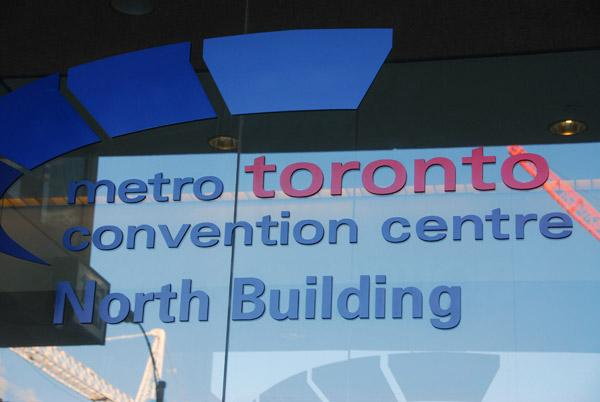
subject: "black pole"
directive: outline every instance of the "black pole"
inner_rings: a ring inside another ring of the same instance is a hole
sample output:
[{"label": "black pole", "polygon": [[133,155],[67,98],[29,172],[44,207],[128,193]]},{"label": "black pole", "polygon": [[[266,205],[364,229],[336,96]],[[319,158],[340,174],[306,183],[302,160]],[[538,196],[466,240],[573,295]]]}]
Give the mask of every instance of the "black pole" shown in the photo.
[{"label": "black pole", "polygon": [[161,380],[162,381],[158,381],[156,389],[156,402],[164,402],[164,391],[166,387],[166,382]]},{"label": "black pole", "polygon": [[147,347],[148,347],[153,367],[153,371],[155,384],[156,386],[158,383],[157,374],[157,370],[155,361],[150,343],[146,333],[141,323],[137,323],[137,324],[142,332],[146,341]]},{"label": "black pole", "polygon": [[[142,323],[136,323],[139,327],[146,341],[153,367],[153,371],[155,387],[156,397],[156,402],[164,402],[164,391],[166,387],[166,382],[161,380],[160,382],[157,377],[157,369],[156,364],[150,343],[145,330],[141,324]],[[125,321],[133,323],[132,315],[131,311]]]}]

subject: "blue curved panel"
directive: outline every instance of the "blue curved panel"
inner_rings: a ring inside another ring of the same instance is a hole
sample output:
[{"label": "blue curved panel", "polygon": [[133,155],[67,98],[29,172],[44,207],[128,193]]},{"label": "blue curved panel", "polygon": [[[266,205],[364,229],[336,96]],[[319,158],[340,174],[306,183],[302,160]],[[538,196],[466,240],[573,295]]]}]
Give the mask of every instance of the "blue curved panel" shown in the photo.
[{"label": "blue curved panel", "polygon": [[297,30],[243,35],[209,39],[204,41],[203,57],[232,115],[288,111],[340,109],[357,109],[392,47],[392,29],[328,29],[324,30]]},{"label": "blue curved panel", "polygon": [[217,117],[189,61],[190,55],[190,43],[182,43],[133,52],[96,61],[69,69],[67,86],[110,136],[113,137],[138,131],[173,124]]},{"label": "blue curved panel", "polygon": [[91,129],[77,113],[59,91],[60,74],[53,74],[16,90],[0,98],[0,153],[12,160],[29,169],[33,168],[62,154],[83,146],[98,142],[98,138]]},{"label": "blue curved panel", "polygon": [[5,232],[3,228],[0,227],[0,252],[5,254],[29,261],[47,265],[51,265],[37,257],[26,250],[9,237]]},{"label": "blue curved panel", "polygon": [[[15,242],[7,235],[2,227],[0,227],[0,252],[6,254],[22,259],[43,264],[49,265],[49,264],[30,253]],[[0,197],[2,197],[8,188],[22,175],[20,172],[4,163],[0,162]]]},{"label": "blue curved panel", "polygon": [[22,174],[22,173],[8,165],[0,161],[0,197],[2,197],[6,191]]}]

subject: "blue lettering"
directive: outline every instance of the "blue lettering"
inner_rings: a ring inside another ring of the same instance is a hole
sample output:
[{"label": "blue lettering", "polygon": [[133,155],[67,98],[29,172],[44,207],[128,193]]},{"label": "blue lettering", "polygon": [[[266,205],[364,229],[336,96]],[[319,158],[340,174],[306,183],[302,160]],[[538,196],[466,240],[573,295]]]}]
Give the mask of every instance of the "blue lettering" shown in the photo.
[{"label": "blue lettering", "polygon": [[[435,328],[447,330],[455,327],[461,322],[461,288],[457,286],[447,287],[449,286],[438,286],[431,292],[429,302],[432,313],[439,317],[451,317],[448,321],[444,322],[437,318],[429,320]],[[442,303],[441,300],[443,294],[448,294],[450,300],[447,308],[441,308]]]},{"label": "blue lettering", "polygon": [[54,315],[53,324],[63,324],[64,320],[65,303],[66,303],[67,298],[79,322],[83,324],[92,322],[95,294],[96,282],[91,280],[86,282],[86,287],[83,308],[81,305],[70,282],[64,281],[58,282],[56,294]]},{"label": "blue lettering", "polygon": [[89,230],[83,227],[74,227],[69,229],[64,233],[63,238],[63,245],[67,250],[74,251],[79,251],[83,250],[88,247],[90,241],[81,241],[78,246],[72,244],[72,235],[78,232],[81,233],[82,237],[91,235],[90,234]]},{"label": "blue lettering", "polygon": [[[260,298],[265,290],[265,286],[263,282],[256,278],[249,277],[247,278],[235,278],[234,280],[232,300],[232,320],[236,321],[241,320],[253,320],[262,316],[265,311],[265,303]],[[252,311],[244,311],[244,304],[252,304],[254,307]],[[246,285],[254,288],[254,292],[248,293],[244,293]]]},{"label": "blue lettering", "polygon": [[[307,245],[313,245],[319,243],[323,239],[324,235],[324,229],[320,222],[313,220],[302,220],[297,223],[294,227],[293,232],[294,239],[300,244]],[[302,235],[303,229],[308,226],[311,226],[315,228],[315,233],[312,238],[305,239]]]},{"label": "blue lettering", "polygon": [[[369,317],[370,282],[370,277],[366,275],[360,275],[360,284],[359,289],[352,287],[346,288],[339,294],[337,302],[338,311],[343,318],[350,320],[360,317],[362,319],[368,319]],[[356,311],[350,312],[348,308],[348,304],[350,296],[357,296],[358,300],[358,306]]]},{"label": "blue lettering", "polygon": [[[99,314],[101,319],[107,323],[112,324],[116,324],[124,321],[129,313],[130,309],[130,303],[128,298],[124,295],[120,293],[110,293],[102,299],[99,306]],[[119,310],[116,316],[112,317],[110,314],[110,307],[111,303],[116,300],[119,301]]]},{"label": "blue lettering", "polygon": [[[572,229],[573,225],[571,218],[567,215],[563,213],[556,212],[552,213],[549,213],[543,216],[540,221],[540,231],[545,238],[556,239],[560,239],[568,237],[572,234],[572,230],[564,230],[557,233],[551,232],[550,229]],[[554,219],[561,220],[558,222],[550,222]]]},{"label": "blue lettering", "polygon": [[[439,241],[446,237],[446,233],[439,233],[432,235],[427,234],[427,232],[438,231],[447,231],[447,226],[445,220],[438,216],[427,216],[422,218],[417,222],[416,229],[417,236],[422,240],[429,242]],[[434,225],[430,225],[429,222],[434,222]]]},{"label": "blue lettering", "polygon": [[[142,181],[138,179],[130,179],[122,182],[119,186],[118,191],[118,195],[121,200],[126,203],[135,203],[143,201],[146,197],[146,195],[138,195],[130,198],[128,194],[144,194],[147,192],[147,188],[146,184]],[[134,187],[130,186],[134,185]]]},{"label": "blue lettering", "polygon": [[406,232],[402,233],[399,237],[392,236],[391,231],[392,225],[396,223],[400,224],[403,227],[410,227],[409,222],[405,218],[399,217],[395,217],[386,220],[382,226],[382,234],[385,240],[392,243],[398,243],[406,241],[410,237],[410,233]]}]

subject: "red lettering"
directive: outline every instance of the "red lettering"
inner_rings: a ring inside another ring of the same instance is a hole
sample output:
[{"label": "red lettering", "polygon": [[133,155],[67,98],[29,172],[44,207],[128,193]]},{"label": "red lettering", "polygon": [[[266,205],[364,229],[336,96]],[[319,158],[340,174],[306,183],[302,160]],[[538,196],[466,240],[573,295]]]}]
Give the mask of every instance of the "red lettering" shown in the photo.
[{"label": "red lettering", "polygon": [[264,189],[264,172],[276,172],[276,165],[265,165],[265,156],[254,158],[254,165],[245,166],[245,173],[253,173],[253,191],[256,196],[260,198],[270,198],[274,197],[275,193],[273,190],[268,190],[268,191]]},{"label": "red lettering", "polygon": [[483,177],[483,165],[487,163],[495,163],[496,161],[495,156],[483,156],[483,146],[472,150],[471,157],[462,157],[462,164],[466,165],[471,164],[472,174],[472,184],[475,189],[484,191],[489,190],[495,190],[495,183],[488,183],[484,182]]},{"label": "red lettering", "polygon": [[331,193],[332,196],[337,196],[342,194],[342,185],[343,177],[345,173],[351,170],[360,170],[360,163],[356,161],[352,161],[344,164],[340,163],[332,163]]},{"label": "red lettering", "polygon": [[[364,188],[372,194],[381,195],[391,194],[399,191],[405,186],[407,175],[405,168],[399,161],[384,159],[383,160],[379,160],[369,163],[365,168],[362,175],[362,181]],[[375,184],[373,178],[376,170],[384,166],[392,168],[394,171],[396,176],[394,181],[389,187],[380,187]]]},{"label": "red lettering", "polygon": [[444,191],[449,192],[456,190],[456,168],[452,161],[446,158],[440,157],[436,157],[427,162],[423,159],[418,159],[414,161],[415,171],[415,176],[414,193],[420,193],[425,192],[425,176],[427,171],[431,166],[436,165],[442,166],[444,170]]},{"label": "red lettering", "polygon": [[[501,175],[503,181],[508,187],[519,190],[527,190],[536,188],[542,186],[547,180],[549,176],[549,167],[547,161],[540,155],[529,153],[522,153],[524,154],[513,155],[505,160],[501,168]],[[519,182],[514,177],[514,166],[521,161],[529,161],[535,165],[537,172],[535,177],[528,182]]]},{"label": "red lettering", "polygon": [[[303,162],[301,163],[295,163],[288,166],[282,171],[280,178],[280,183],[282,191],[287,195],[293,197],[309,197],[319,192],[323,184],[324,177],[320,168],[316,165],[312,163]],[[294,173],[299,170],[306,170],[310,172],[312,177],[311,183],[309,187],[303,190],[294,189],[291,184],[291,180]]]}]

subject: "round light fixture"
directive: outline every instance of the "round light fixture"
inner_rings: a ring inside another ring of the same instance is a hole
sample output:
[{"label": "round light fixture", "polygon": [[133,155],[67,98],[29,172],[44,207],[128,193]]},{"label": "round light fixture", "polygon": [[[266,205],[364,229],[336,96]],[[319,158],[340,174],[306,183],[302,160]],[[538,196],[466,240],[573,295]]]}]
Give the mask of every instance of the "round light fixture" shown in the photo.
[{"label": "round light fixture", "polygon": [[584,131],[588,128],[585,123],[574,120],[567,120],[561,121],[553,124],[549,127],[549,131],[555,134],[567,136],[577,134]]},{"label": "round light fixture", "polygon": [[209,145],[213,147],[220,150],[230,150],[237,149],[238,145],[238,139],[233,137],[223,136],[220,136],[209,139]]},{"label": "round light fixture", "polygon": [[154,7],[150,0],[111,0],[111,6],[116,10],[122,13],[130,15],[139,16],[148,14],[153,11]]}]

